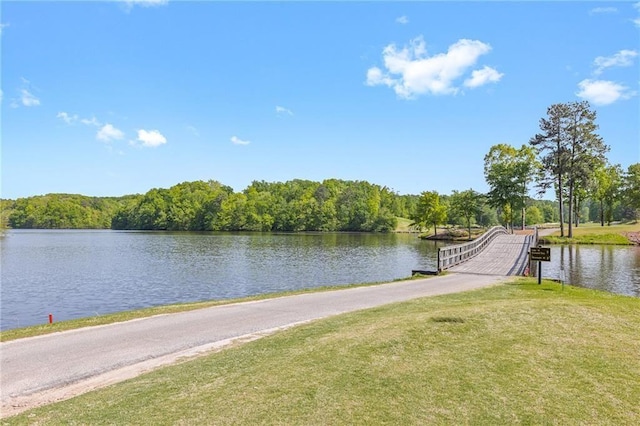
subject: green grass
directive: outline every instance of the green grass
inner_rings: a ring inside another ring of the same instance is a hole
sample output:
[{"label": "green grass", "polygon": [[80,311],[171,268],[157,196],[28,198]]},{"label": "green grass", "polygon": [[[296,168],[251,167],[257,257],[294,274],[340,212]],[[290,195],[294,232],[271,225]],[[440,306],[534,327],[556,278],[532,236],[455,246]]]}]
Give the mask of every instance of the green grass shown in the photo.
[{"label": "green grass", "polygon": [[396,217],[397,221],[397,225],[395,231],[396,232],[407,233],[411,232],[415,232],[415,231],[410,225],[414,222],[411,220],[406,218]]},{"label": "green grass", "polygon": [[[7,330],[0,332],[0,342],[4,342],[17,339],[31,337],[82,328],[103,325],[149,317],[157,315],[168,314],[206,308],[220,305],[252,301],[284,296],[314,292],[328,291],[356,287],[379,285],[379,282],[371,282],[345,285],[327,286],[264,294],[235,299],[217,300],[189,303],[183,303],[146,308],[137,310],[127,311],[63,321]],[[393,280],[398,281],[427,278],[430,276],[416,274],[415,276]]]},{"label": "green grass", "polygon": [[5,419],[7,424],[131,424],[135,425],[204,424],[308,424],[355,425],[386,424],[451,424],[640,425],[640,332],[640,299],[560,285],[546,281],[540,285],[524,280],[476,291],[414,300],[339,316],[290,329],[268,337],[161,370],[101,390]]},{"label": "green grass", "polygon": [[635,223],[615,224],[608,226],[605,223],[605,226],[601,226],[599,223],[589,222],[590,223],[582,224],[578,227],[574,227],[573,230],[574,235],[597,234],[601,234],[631,232],[640,232],[640,222]]},{"label": "green grass", "polygon": [[[560,244],[564,243],[581,244],[602,244],[625,245],[633,244],[631,240],[627,237],[627,233],[633,233],[640,232],[640,223],[630,224],[619,224],[601,227],[599,223],[587,223],[573,228],[573,238],[561,237],[558,231],[549,236],[541,237],[539,242],[547,244]],[[565,236],[567,231],[565,227]]]},{"label": "green grass", "polygon": [[595,244],[618,245],[632,245],[631,241],[623,235],[610,233],[611,234],[606,234],[576,235],[572,238],[562,237],[553,235],[539,238],[540,242],[544,244]]},{"label": "green grass", "polygon": [[[469,230],[465,227],[459,227],[447,226],[445,227],[438,227],[437,231],[437,235],[433,234],[433,228],[427,229],[419,235],[419,238],[424,239],[433,239],[466,242],[464,241],[469,241]],[[486,229],[478,227],[471,227],[471,239],[474,239],[486,232]]]}]

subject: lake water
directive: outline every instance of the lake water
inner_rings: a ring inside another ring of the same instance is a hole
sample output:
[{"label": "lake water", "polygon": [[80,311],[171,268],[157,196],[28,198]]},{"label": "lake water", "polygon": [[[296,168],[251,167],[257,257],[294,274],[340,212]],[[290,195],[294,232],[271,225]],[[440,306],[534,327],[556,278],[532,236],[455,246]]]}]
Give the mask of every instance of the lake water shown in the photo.
[{"label": "lake water", "polygon": [[354,283],[387,281],[410,276],[412,269],[435,269],[438,243],[421,240],[411,234],[358,234],[336,233],[284,234],[236,233],[196,233],[45,230],[10,230],[1,240],[1,271],[0,330],[45,323],[50,312],[57,321],[172,303],[231,298],[289,290]]},{"label": "lake water", "polygon": [[[57,321],[172,303],[231,298],[289,290],[355,283],[388,281],[409,276],[412,269],[435,270],[438,243],[421,240],[410,234],[362,234],[326,233],[292,234],[133,232],[128,231],[10,230],[0,240],[1,255],[0,330],[46,323],[50,312]],[[543,277],[560,278],[564,272],[567,283],[590,286],[624,294],[640,296],[640,247],[567,247],[552,247],[552,262],[543,263]]]},{"label": "lake water", "polygon": [[566,283],[621,294],[640,297],[640,246],[583,245],[562,245],[558,246],[551,246],[551,262],[542,262],[543,271],[542,276],[562,280]]}]

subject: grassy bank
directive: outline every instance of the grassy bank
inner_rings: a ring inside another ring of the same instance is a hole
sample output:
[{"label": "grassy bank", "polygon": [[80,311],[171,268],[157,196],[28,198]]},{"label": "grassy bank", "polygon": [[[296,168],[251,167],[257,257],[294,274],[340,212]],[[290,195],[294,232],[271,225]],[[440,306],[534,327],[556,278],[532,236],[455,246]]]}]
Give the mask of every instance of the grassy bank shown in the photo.
[{"label": "grassy bank", "polygon": [[[467,228],[457,227],[442,227],[437,229],[437,234],[433,234],[432,230],[428,230],[424,233],[420,234],[418,238],[429,240],[434,240],[455,241],[466,242],[470,240],[469,236],[469,232]],[[487,231],[487,229],[475,227],[471,227],[471,239],[475,239]]]},{"label": "grassy bank", "polygon": [[603,227],[598,223],[587,223],[573,229],[573,238],[561,237],[559,231],[549,236],[541,237],[540,242],[544,244],[560,244],[564,243],[577,244],[603,244],[626,245],[635,244],[630,235],[640,233],[640,223],[630,224],[618,224]]},{"label": "grassy bank", "polygon": [[53,405],[43,407],[6,420],[7,424],[559,424],[640,424],[640,406],[636,403],[640,390],[640,299],[565,286],[545,281],[540,287],[531,279],[514,283],[471,292],[428,298],[342,315],[291,329],[269,337],[151,373],[132,380]]},{"label": "grassy bank", "polygon": [[397,225],[395,231],[395,232],[402,233],[413,233],[416,231],[410,226],[413,222],[413,221],[409,219],[405,218],[397,217]]}]

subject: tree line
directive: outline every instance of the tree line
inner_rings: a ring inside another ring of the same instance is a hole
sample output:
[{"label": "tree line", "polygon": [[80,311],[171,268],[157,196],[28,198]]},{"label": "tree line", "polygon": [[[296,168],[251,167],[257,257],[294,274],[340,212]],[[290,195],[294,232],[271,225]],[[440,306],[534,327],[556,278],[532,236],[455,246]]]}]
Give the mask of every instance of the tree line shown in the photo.
[{"label": "tree line", "polygon": [[81,195],[54,194],[9,200],[2,200],[3,222],[12,228],[41,228],[45,229],[92,228],[131,230],[214,231],[287,231],[336,231],[385,232],[395,230],[398,217],[408,217],[415,208],[417,196],[399,195],[388,188],[362,181],[349,181],[330,179],[319,182],[297,179],[285,182],[254,181],[242,192],[234,192],[232,188],[215,181],[184,182],[167,189],[155,188],[146,193],[121,197],[89,197]]},{"label": "tree line", "polygon": [[134,196],[116,197],[93,197],[75,194],[47,194],[47,195],[22,198],[15,200],[1,200],[0,204],[2,211],[0,226],[18,229],[107,229],[111,227],[112,218],[125,202]]},{"label": "tree line", "polygon": [[[241,192],[235,193],[232,188],[215,181],[184,182],[167,189],[154,188],[144,194],[129,195],[122,197],[94,197],[66,194],[52,194],[2,201],[2,222],[12,228],[69,229],[169,230],[180,231],[260,231],[265,232],[328,231],[384,232],[396,230],[398,218],[412,219],[414,230],[428,229],[435,224],[448,224],[469,227],[473,225],[486,227],[498,224],[500,220],[495,209],[487,204],[485,195],[471,190],[454,192],[450,195],[429,191],[419,195],[399,195],[388,188],[362,181],[348,181],[329,179],[322,182],[299,180],[271,183],[257,180]],[[527,224],[557,221],[557,210],[553,201],[527,199],[528,209]],[[434,218],[427,217],[435,199]]]},{"label": "tree line", "polygon": [[127,204],[117,212],[112,221],[112,229],[179,230],[202,231],[260,231],[264,232],[279,231],[293,232],[302,231],[338,231],[383,232],[395,230],[398,217],[403,217],[413,209],[414,197],[398,195],[388,188],[362,181],[349,181],[330,179],[319,182],[298,179],[285,182],[254,181],[242,192],[234,192],[231,188],[216,181],[185,182],[167,189],[154,189]]}]

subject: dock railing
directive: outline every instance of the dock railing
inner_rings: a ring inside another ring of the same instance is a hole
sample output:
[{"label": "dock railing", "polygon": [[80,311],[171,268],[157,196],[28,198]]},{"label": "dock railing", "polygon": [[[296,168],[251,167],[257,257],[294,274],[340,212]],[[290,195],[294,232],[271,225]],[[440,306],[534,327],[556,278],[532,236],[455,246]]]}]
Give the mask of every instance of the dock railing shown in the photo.
[{"label": "dock railing", "polygon": [[[539,233],[538,228],[539,227],[535,226],[533,235],[529,246],[528,255],[528,275],[532,276],[537,277],[538,274],[536,266],[536,262],[531,260],[531,252],[530,247],[537,247],[539,242]],[[524,274],[527,275],[527,273]]]},{"label": "dock railing", "polygon": [[438,273],[464,262],[470,259],[478,254],[487,247],[496,236],[509,233],[503,226],[494,226],[478,238],[472,241],[466,243],[438,248],[437,271]]}]

